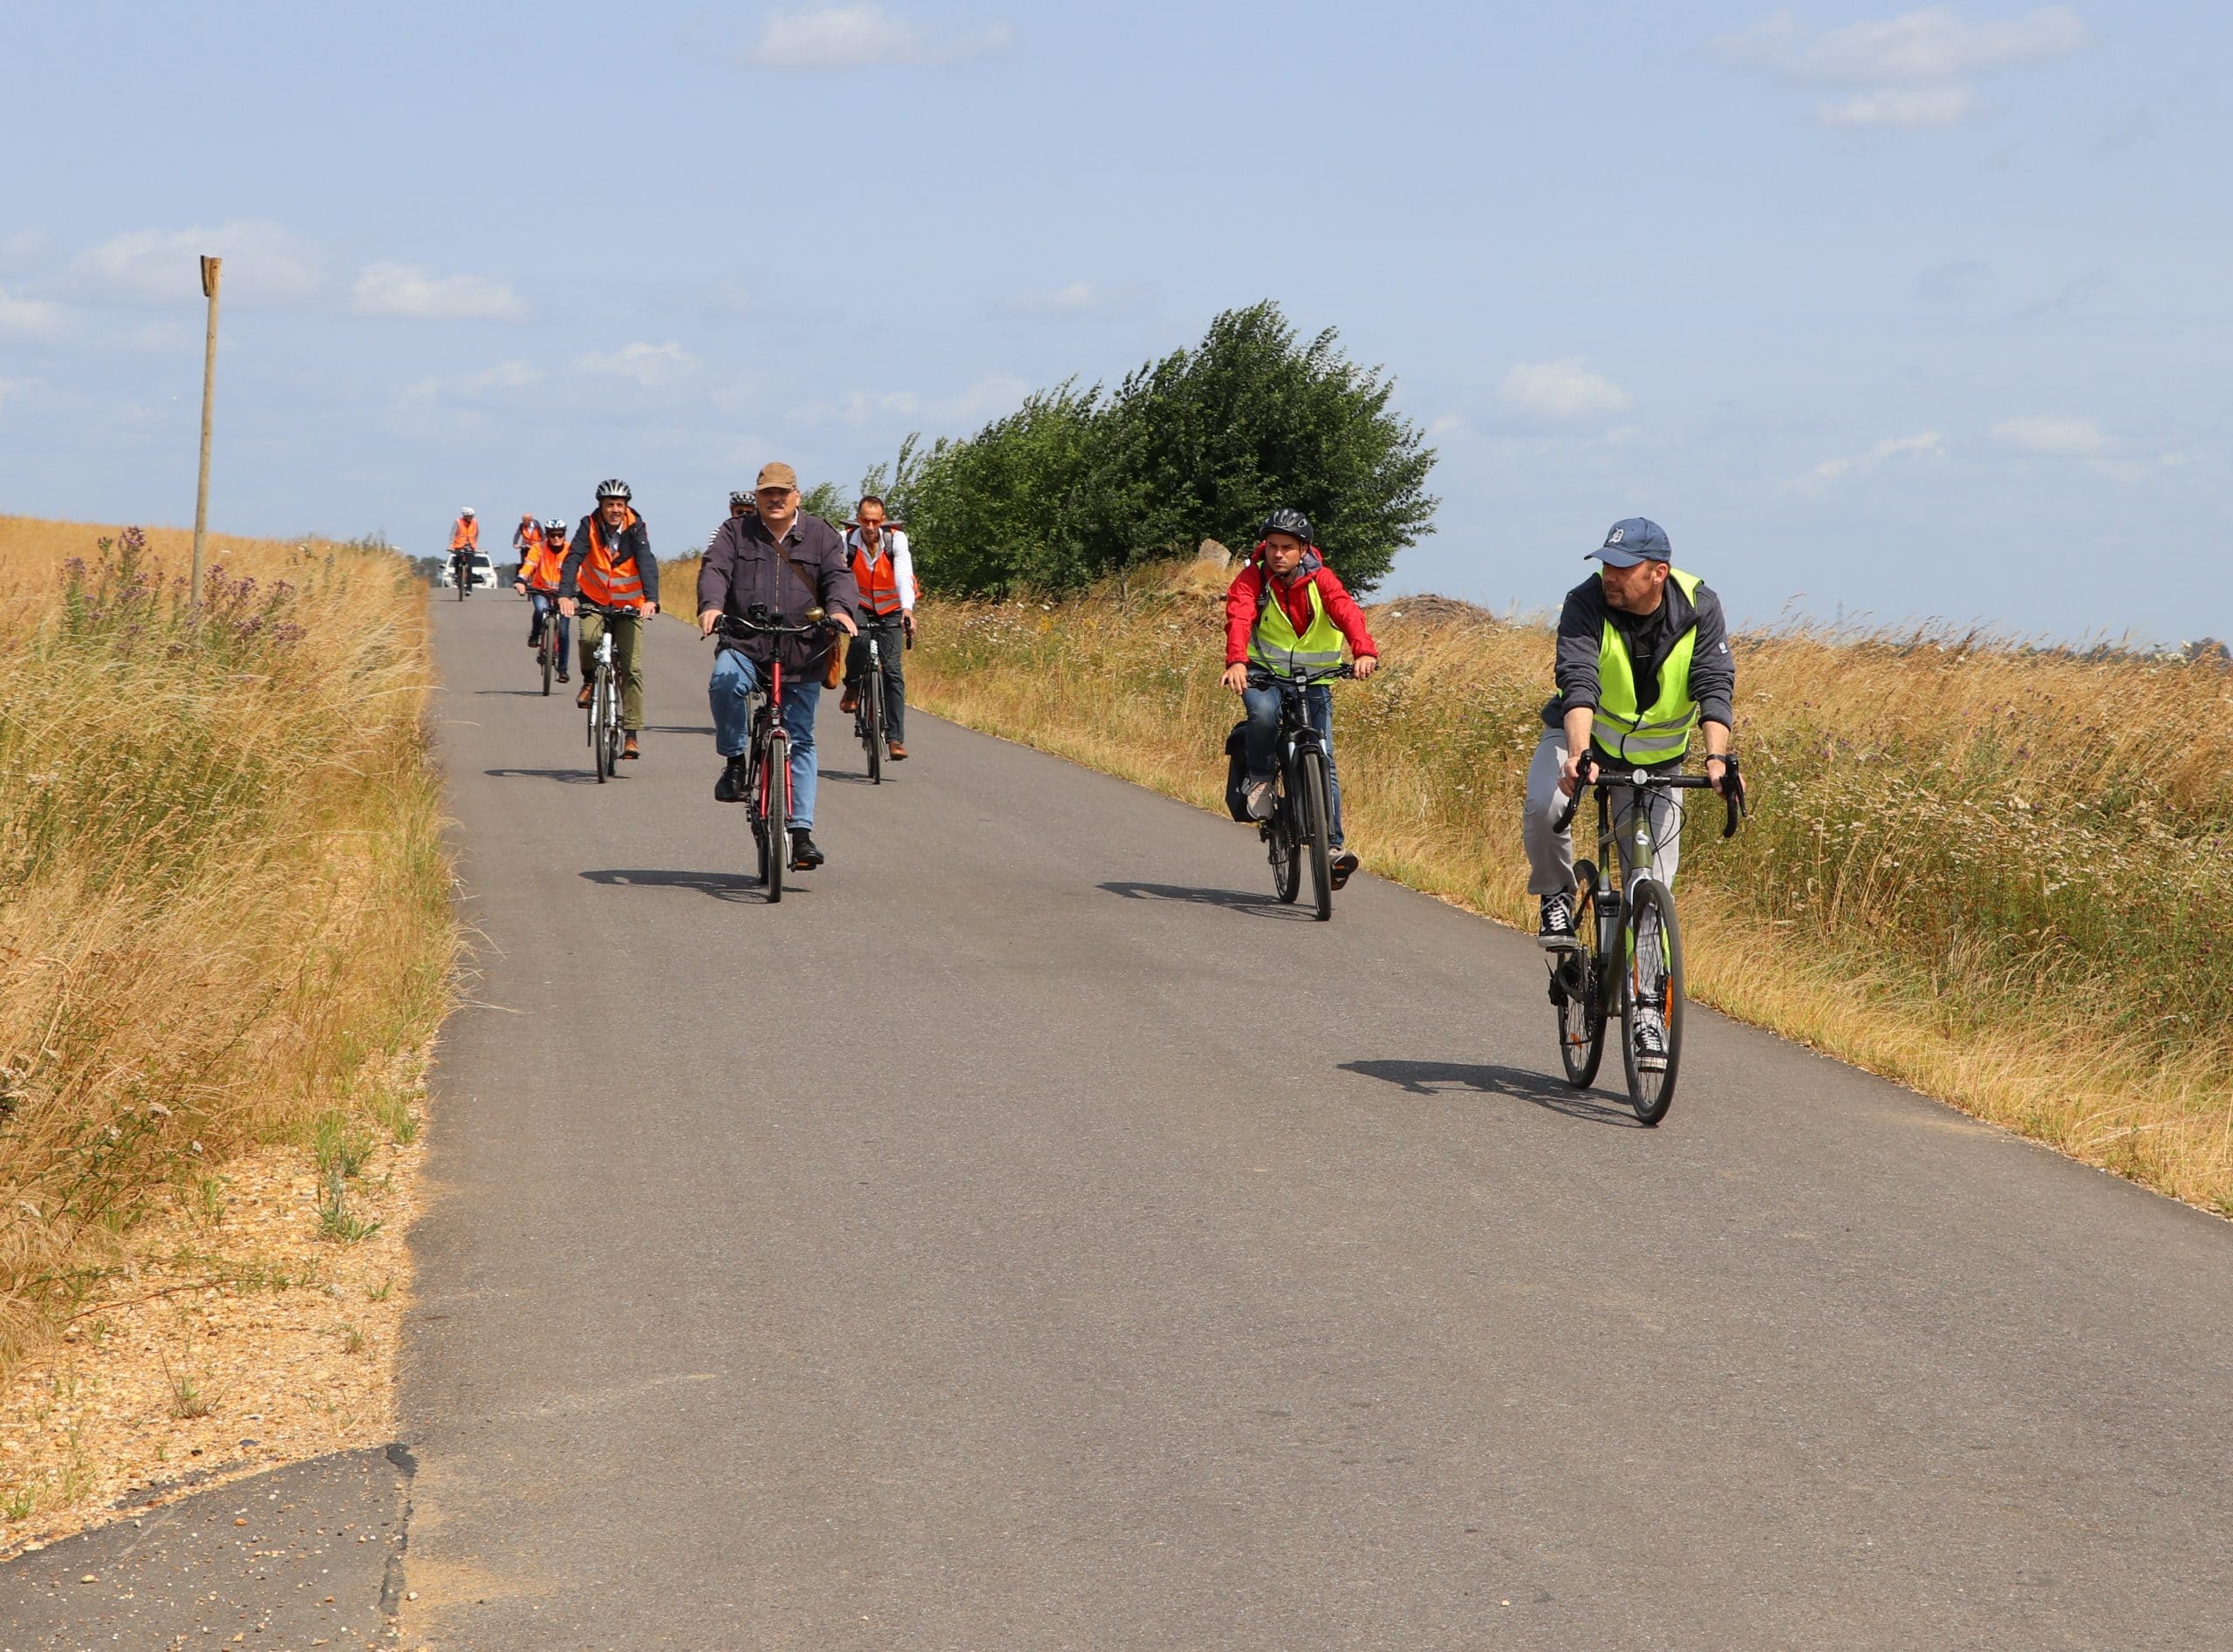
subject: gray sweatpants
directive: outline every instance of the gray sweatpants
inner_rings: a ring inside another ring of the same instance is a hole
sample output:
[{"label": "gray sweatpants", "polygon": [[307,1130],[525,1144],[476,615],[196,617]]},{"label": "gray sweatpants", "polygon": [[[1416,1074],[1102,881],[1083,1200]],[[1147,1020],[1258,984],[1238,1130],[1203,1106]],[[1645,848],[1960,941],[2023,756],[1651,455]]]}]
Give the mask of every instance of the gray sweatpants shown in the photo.
[{"label": "gray sweatpants", "polygon": [[[1557,783],[1568,751],[1563,729],[1546,727],[1529,768],[1524,808],[1523,836],[1530,867],[1529,891],[1537,897],[1571,891],[1574,886],[1572,832],[1556,833],[1552,825],[1568,800]],[[1679,810],[1675,794],[1663,791],[1649,794],[1654,850],[1651,873],[1663,886],[1671,890],[1679,861]],[[1616,829],[1629,823],[1637,798],[1633,788],[1618,788],[1611,794]],[[1585,798],[1572,823],[1594,846],[1596,818],[1595,801]]]}]

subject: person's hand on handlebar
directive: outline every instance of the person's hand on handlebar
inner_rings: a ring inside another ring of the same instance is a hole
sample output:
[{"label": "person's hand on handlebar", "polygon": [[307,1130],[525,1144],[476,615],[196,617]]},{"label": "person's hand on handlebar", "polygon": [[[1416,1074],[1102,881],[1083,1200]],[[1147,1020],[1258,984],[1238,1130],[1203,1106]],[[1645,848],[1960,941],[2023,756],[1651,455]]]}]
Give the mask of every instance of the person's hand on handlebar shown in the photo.
[{"label": "person's hand on handlebar", "polygon": [[570,597],[561,597],[558,600],[558,609],[562,617],[570,619],[577,616],[577,603],[575,598]]},{"label": "person's hand on handlebar", "polygon": [[708,637],[712,636],[722,615],[722,611],[718,608],[708,608],[701,611],[697,618],[702,636]]},{"label": "person's hand on handlebar", "polygon": [[1569,752],[1562,763],[1559,785],[1560,792],[1569,796],[1576,795],[1581,787],[1593,778],[1596,764],[1594,754],[1586,747],[1579,751]]},{"label": "person's hand on handlebar", "polygon": [[849,637],[857,638],[859,634],[857,625],[850,614],[843,611],[829,613],[829,621],[845,631]]}]

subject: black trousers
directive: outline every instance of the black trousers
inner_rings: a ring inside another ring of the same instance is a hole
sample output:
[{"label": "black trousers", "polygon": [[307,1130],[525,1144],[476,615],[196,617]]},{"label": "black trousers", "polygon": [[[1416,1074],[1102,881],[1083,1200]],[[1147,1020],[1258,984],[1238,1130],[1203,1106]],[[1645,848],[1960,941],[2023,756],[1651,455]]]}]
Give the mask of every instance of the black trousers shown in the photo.
[{"label": "black trousers", "polygon": [[866,669],[868,638],[873,636],[877,641],[884,689],[885,737],[888,742],[904,742],[905,692],[903,660],[906,638],[900,615],[885,617],[864,616],[861,625],[862,635],[849,645],[843,686],[850,691],[857,688]]}]

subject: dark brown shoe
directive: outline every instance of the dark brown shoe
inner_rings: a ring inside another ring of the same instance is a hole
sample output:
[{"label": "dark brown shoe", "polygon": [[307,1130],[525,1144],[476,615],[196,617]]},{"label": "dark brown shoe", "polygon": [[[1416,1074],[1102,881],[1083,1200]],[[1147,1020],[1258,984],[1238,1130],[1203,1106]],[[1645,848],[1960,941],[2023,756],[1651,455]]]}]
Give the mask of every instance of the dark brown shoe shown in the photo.
[{"label": "dark brown shoe", "polygon": [[624,759],[638,759],[641,756],[637,734],[631,732],[625,734],[620,756]]},{"label": "dark brown shoe", "polygon": [[858,694],[857,689],[847,688],[841,700],[839,708],[842,713],[849,714],[855,713],[858,707]]},{"label": "dark brown shoe", "polygon": [[889,756],[891,761],[904,761],[909,756],[903,743],[894,741],[890,743],[888,749]]},{"label": "dark brown shoe", "polygon": [[590,704],[594,692],[594,679],[585,679],[576,700],[577,708],[586,709]]}]

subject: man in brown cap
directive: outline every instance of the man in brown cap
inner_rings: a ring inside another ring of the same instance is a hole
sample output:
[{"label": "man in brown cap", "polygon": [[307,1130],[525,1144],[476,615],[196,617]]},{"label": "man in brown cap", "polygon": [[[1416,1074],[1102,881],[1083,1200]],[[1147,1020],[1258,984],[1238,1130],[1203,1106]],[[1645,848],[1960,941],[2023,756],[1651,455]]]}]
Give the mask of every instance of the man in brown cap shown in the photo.
[{"label": "man in brown cap", "polygon": [[[796,474],[789,464],[770,461],[758,474],[755,491],[755,514],[734,515],[719,528],[707,547],[697,587],[700,631],[710,636],[720,617],[745,618],[755,605],[763,609],[766,624],[799,625],[809,609],[820,606],[849,636],[856,635],[857,585],[843,542],[831,524],[801,512]],[[742,802],[751,726],[747,698],[763,686],[771,663],[780,657],[784,674],[784,724],[790,747],[792,870],[813,870],[826,859],[811,837],[818,770],[813,733],[827,645],[818,638],[722,636],[708,688],[719,754],[726,760],[714,795],[720,802]]]}]

